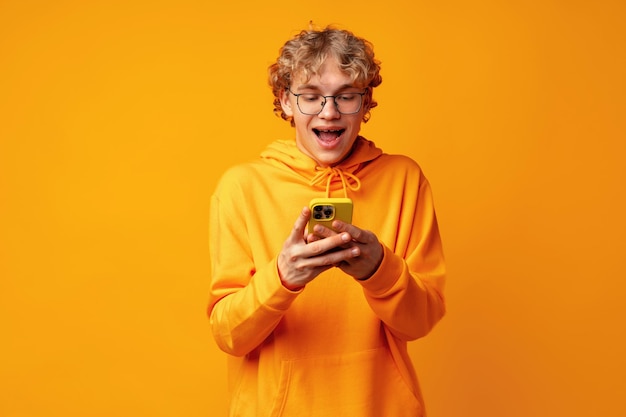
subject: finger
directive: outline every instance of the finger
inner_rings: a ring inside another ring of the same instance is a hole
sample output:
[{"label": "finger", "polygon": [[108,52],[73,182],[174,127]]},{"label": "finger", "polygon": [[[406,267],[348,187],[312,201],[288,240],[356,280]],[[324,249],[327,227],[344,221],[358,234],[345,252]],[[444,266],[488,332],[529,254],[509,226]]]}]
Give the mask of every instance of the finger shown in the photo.
[{"label": "finger", "polygon": [[305,239],[306,242],[309,243],[317,241],[322,239],[323,238],[313,233],[304,233],[306,234]]},{"label": "finger", "polygon": [[337,234],[337,232],[329,228],[319,224],[315,225],[314,230],[315,235],[319,237],[324,238],[330,237]]},{"label": "finger", "polygon": [[290,239],[297,241],[301,241],[305,233],[305,228],[309,218],[310,214],[310,209],[304,206],[301,212],[294,224],[292,231],[290,235]]},{"label": "finger", "polygon": [[[337,231],[324,226],[317,224],[314,229],[314,235],[313,233],[314,238],[308,238],[307,243],[327,238],[338,235]],[[336,250],[339,248],[347,248],[354,243],[351,236],[349,241],[344,241],[344,243],[339,246],[332,249],[332,250]]]},{"label": "finger", "polygon": [[339,250],[340,251],[328,252],[318,258],[320,264],[325,265],[331,265],[335,266],[339,265],[343,263],[349,263],[353,259],[360,255],[360,249],[357,247],[351,247],[351,248]]},{"label": "finger", "polygon": [[346,244],[352,240],[352,237],[347,233],[343,233],[339,234],[336,234],[332,236],[318,240],[312,242],[307,245],[307,250],[309,251],[310,257],[314,257]]},{"label": "finger", "polygon": [[353,225],[339,220],[335,220],[332,225],[334,229],[340,232],[345,232],[350,234],[355,241],[363,243],[366,243],[366,234],[364,230],[357,227]]},{"label": "finger", "polygon": [[348,249],[343,249],[336,251],[331,251],[323,253],[317,256],[306,258],[301,265],[305,268],[312,268],[316,270],[318,274],[330,268],[349,263],[354,258],[360,255],[359,249],[350,248]]}]

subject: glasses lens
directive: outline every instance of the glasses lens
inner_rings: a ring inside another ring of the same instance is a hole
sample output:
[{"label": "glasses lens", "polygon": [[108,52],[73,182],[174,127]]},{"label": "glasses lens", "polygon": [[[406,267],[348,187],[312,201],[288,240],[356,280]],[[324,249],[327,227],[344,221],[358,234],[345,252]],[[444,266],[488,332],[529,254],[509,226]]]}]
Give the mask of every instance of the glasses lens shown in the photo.
[{"label": "glasses lens", "polygon": [[345,93],[335,97],[335,103],[336,101],[338,111],[343,114],[348,114],[357,113],[360,109],[361,105],[362,95],[357,93]]},{"label": "glasses lens", "polygon": [[318,94],[302,94],[297,97],[297,103],[299,108],[301,112],[305,114],[314,115],[320,113],[323,107],[325,100],[323,96]]},{"label": "glasses lens", "polygon": [[[301,94],[297,96],[297,103],[299,108],[302,113],[310,115],[316,115],[320,113],[326,103],[326,99],[323,95],[317,94]],[[340,95],[334,96],[334,102],[339,113],[344,114],[352,114],[356,113],[360,110],[362,102],[362,94],[358,93],[345,93]],[[328,99],[333,100],[333,96],[329,96]]]}]

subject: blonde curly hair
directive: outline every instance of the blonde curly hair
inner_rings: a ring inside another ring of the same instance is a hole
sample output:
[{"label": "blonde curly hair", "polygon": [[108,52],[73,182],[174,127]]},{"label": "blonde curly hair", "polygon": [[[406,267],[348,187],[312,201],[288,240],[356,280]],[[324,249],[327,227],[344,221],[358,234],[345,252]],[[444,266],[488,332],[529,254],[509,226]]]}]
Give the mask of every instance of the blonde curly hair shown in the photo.
[{"label": "blonde curly hair", "polygon": [[381,84],[380,63],[374,56],[373,47],[369,41],[356,36],[350,31],[330,27],[320,30],[310,29],[302,31],[282,46],[279,51],[279,56],[274,64],[268,68],[270,85],[274,96],[274,113],[278,116],[294,125],[293,119],[285,114],[281,105],[281,93],[291,86],[292,79],[296,74],[301,75],[308,79],[318,71],[325,59],[331,56],[339,62],[341,69],[349,75],[356,86],[367,88],[364,104],[366,111],[363,118],[364,123],[370,119],[370,110],[378,105],[372,96],[373,88]]}]

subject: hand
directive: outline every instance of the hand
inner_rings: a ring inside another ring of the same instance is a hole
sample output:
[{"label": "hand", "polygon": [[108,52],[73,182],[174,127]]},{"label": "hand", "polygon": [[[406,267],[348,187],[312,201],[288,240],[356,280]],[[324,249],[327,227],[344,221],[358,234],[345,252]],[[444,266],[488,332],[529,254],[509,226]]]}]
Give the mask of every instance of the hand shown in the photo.
[{"label": "hand", "polygon": [[383,259],[383,247],[376,236],[373,232],[361,229],[353,225],[337,220],[332,223],[334,230],[325,227],[320,225],[315,225],[314,234],[307,237],[307,242],[322,242],[325,240],[338,235],[348,234],[352,237],[351,241],[343,245],[344,250],[351,250],[359,254],[354,257],[345,259],[336,266],[356,279],[362,280],[367,279],[375,273]]},{"label": "hand", "polygon": [[348,233],[334,233],[326,238],[307,241],[305,230],[311,212],[309,208],[305,207],[296,221],[290,235],[285,242],[278,258],[278,270],[281,281],[285,287],[291,290],[297,290],[302,288],[321,273],[336,265],[340,265],[360,254],[360,249],[351,244],[347,247],[342,247],[355,239]]}]

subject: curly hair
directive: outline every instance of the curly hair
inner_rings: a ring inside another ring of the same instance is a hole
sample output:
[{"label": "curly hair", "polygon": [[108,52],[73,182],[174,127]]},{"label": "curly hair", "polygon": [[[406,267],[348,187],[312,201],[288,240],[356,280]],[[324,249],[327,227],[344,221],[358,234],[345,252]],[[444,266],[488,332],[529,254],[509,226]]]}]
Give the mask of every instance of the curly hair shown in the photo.
[{"label": "curly hair", "polygon": [[282,108],[280,98],[283,91],[290,87],[293,77],[300,74],[307,79],[316,74],[326,58],[330,56],[335,58],[343,71],[350,76],[354,84],[367,89],[366,93],[364,123],[370,119],[370,110],[378,105],[372,96],[373,88],[381,84],[380,63],[374,56],[373,47],[369,41],[356,36],[351,31],[329,27],[322,30],[311,29],[302,31],[282,46],[279,51],[279,56],[274,64],[268,68],[270,85],[274,96],[274,113],[278,116],[294,125],[293,119],[285,114]]}]

